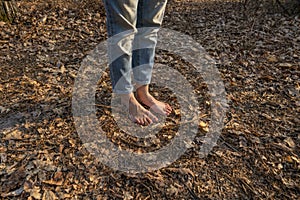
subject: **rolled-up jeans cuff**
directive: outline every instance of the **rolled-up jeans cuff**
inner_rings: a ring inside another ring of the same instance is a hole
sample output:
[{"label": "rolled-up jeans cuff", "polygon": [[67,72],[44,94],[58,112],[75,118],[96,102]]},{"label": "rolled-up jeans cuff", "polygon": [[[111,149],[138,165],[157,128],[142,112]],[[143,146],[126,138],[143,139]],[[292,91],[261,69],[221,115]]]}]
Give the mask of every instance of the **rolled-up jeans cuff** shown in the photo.
[{"label": "rolled-up jeans cuff", "polygon": [[149,85],[151,82],[151,80],[145,81],[140,81],[134,80],[134,84],[135,83],[139,85]]},{"label": "rolled-up jeans cuff", "polygon": [[129,94],[133,92],[134,90],[133,86],[131,89],[121,90],[113,89],[113,93],[116,94]]}]

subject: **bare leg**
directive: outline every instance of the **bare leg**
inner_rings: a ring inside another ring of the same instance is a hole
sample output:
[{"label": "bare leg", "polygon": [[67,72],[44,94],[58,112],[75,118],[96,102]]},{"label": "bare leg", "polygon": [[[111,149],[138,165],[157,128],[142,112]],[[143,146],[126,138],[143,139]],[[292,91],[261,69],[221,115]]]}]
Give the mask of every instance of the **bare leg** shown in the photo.
[{"label": "bare leg", "polygon": [[156,113],[167,116],[170,114],[171,114],[172,110],[171,106],[169,104],[159,101],[152,96],[149,92],[149,85],[138,85],[136,91],[137,96],[137,100],[143,104],[144,104],[152,109]]}]

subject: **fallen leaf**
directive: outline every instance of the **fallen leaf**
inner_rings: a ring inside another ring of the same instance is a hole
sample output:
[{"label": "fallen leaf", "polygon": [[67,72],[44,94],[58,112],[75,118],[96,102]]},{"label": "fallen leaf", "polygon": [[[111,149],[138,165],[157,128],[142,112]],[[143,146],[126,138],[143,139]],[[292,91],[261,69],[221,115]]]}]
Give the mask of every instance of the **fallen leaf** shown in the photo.
[{"label": "fallen leaf", "polygon": [[52,180],[46,180],[42,182],[45,183],[46,183],[46,184],[59,186],[63,185],[63,180],[56,181],[51,179]]},{"label": "fallen leaf", "polygon": [[64,179],[62,175],[64,174],[61,172],[56,172],[53,178],[54,179],[48,180],[46,180],[42,182],[47,184],[60,186],[63,185]]},{"label": "fallen leaf", "polygon": [[56,195],[51,191],[49,190],[45,190],[47,191],[44,191],[43,195],[42,200],[54,200],[58,199]]},{"label": "fallen leaf", "polygon": [[268,61],[271,62],[277,62],[278,60],[275,55],[268,55],[267,58]]},{"label": "fallen leaf", "polygon": [[13,130],[13,131],[8,133],[4,138],[4,140],[9,140],[22,139],[22,134],[23,134],[20,130],[16,129],[17,130]]},{"label": "fallen leaf", "polygon": [[287,143],[289,147],[294,148],[295,148],[295,144],[292,138],[290,137],[287,138],[283,141]]},{"label": "fallen leaf", "polygon": [[39,187],[35,187],[31,190],[30,194],[31,198],[32,196],[33,198],[38,200],[42,198],[41,197],[40,188]]},{"label": "fallen leaf", "polygon": [[17,196],[21,195],[24,190],[23,187],[20,187],[20,188],[11,192],[7,193],[3,193],[2,192],[1,197],[10,197]]}]

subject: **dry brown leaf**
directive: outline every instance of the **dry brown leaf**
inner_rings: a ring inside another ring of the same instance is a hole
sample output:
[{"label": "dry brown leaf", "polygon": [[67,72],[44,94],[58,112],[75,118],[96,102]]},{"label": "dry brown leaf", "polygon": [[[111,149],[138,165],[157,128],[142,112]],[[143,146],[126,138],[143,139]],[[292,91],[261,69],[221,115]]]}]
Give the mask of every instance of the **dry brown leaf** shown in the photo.
[{"label": "dry brown leaf", "polygon": [[124,194],[124,200],[130,200],[135,198],[130,194],[130,192],[125,191]]},{"label": "dry brown leaf", "polygon": [[279,63],[279,67],[287,68],[291,68],[293,65],[290,63]]},{"label": "dry brown leaf", "polygon": [[1,197],[13,197],[21,195],[24,189],[22,188],[24,187],[22,187],[18,189],[7,193],[1,193]]},{"label": "dry brown leaf", "polygon": [[33,197],[33,198],[38,200],[42,198],[41,197],[40,188],[38,187],[34,187],[30,192],[30,196]]},{"label": "dry brown leaf", "polygon": [[23,132],[17,129],[15,130],[14,130],[6,135],[5,135],[4,139],[7,140],[22,139]]},{"label": "dry brown leaf", "polygon": [[167,191],[169,195],[177,195],[179,191],[178,188],[177,189],[174,185],[170,185],[168,189],[167,187]]},{"label": "dry brown leaf", "polygon": [[32,182],[28,181],[25,181],[23,187],[25,192],[29,192],[33,189],[33,185]]},{"label": "dry brown leaf", "polygon": [[58,197],[54,194],[55,193],[50,190],[45,190],[43,194],[42,200],[54,200],[58,199]]},{"label": "dry brown leaf", "polygon": [[207,127],[209,125],[205,122],[201,121],[200,120],[199,125],[202,129],[203,128]]},{"label": "dry brown leaf", "polygon": [[48,180],[42,181],[47,184],[60,186],[63,185],[64,181],[63,174],[62,172],[56,172],[53,178],[54,179]]},{"label": "dry brown leaf", "polygon": [[267,60],[270,62],[278,62],[278,60],[276,56],[274,55],[269,55],[268,57],[267,55]]},{"label": "dry brown leaf", "polygon": [[42,182],[50,185],[62,186],[64,181],[62,180],[56,180],[58,181],[54,180],[50,179],[52,180],[46,180]]},{"label": "dry brown leaf", "polygon": [[289,137],[284,140],[288,145],[289,147],[294,148],[295,148],[295,144],[292,138],[290,137]]}]

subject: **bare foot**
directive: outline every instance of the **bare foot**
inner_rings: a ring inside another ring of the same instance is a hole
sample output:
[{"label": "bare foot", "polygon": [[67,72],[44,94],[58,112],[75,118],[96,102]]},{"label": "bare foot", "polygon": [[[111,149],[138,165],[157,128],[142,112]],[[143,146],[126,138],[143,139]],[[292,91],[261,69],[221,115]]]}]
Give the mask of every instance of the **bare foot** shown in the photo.
[{"label": "bare foot", "polygon": [[148,125],[158,121],[157,117],[153,115],[150,111],[147,110],[138,102],[132,92],[131,94],[127,94],[121,95],[121,103],[126,106],[126,107],[128,110],[130,119],[134,122],[140,125]]},{"label": "bare foot", "polygon": [[172,111],[172,109],[170,105],[166,103],[159,101],[152,96],[149,92],[149,86],[147,85],[142,85],[137,88],[136,91],[138,101],[147,106],[151,108],[156,113],[166,116],[170,115]]}]

